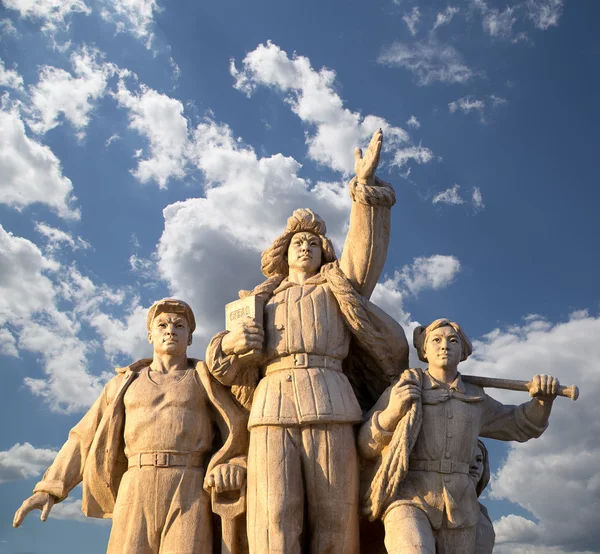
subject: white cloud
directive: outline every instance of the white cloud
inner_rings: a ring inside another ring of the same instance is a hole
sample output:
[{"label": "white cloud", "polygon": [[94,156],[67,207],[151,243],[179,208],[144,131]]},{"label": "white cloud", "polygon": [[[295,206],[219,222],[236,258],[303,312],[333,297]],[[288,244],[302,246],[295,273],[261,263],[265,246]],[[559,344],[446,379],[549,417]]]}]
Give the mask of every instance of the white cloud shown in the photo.
[{"label": "white cloud", "polygon": [[263,278],[260,272],[260,254],[283,229],[289,216],[299,207],[313,208],[328,224],[328,235],[334,239],[339,253],[350,208],[350,199],[345,184],[318,182],[311,189],[309,182],[299,177],[300,164],[292,158],[277,154],[262,158],[250,147],[234,136],[229,127],[207,119],[194,130],[190,160],[204,175],[206,182],[206,196],[172,204],[164,209],[165,228],[157,250],[157,258],[160,274],[166,280],[173,295],[187,300],[198,315],[198,340],[193,347],[202,348],[213,334],[224,326],[223,305],[237,298],[238,290],[258,284]]},{"label": "white cloud", "polygon": [[271,42],[257,46],[255,50],[247,54],[242,63],[241,69],[237,69],[233,60],[230,71],[236,80],[234,87],[250,95],[259,86],[270,87],[286,95],[286,101],[297,116],[304,122],[314,127],[314,132],[306,134],[306,140],[310,159],[348,175],[354,167],[353,149],[357,144],[366,145],[372,134],[379,128],[384,129],[384,151],[394,154],[404,145],[409,143],[409,134],[401,128],[392,125],[382,118],[374,115],[361,116],[359,112],[353,112],[343,106],[343,101],[334,89],[336,75],[333,70],[323,68],[319,71],[314,70],[308,58],[296,55],[289,57],[287,53]]},{"label": "white cloud", "polygon": [[454,113],[459,110],[466,114],[475,111],[482,115],[485,105],[484,100],[480,100],[475,98],[471,96],[464,96],[457,100],[449,103],[448,106],[451,113]]},{"label": "white cloud", "polygon": [[398,321],[403,327],[409,343],[409,361],[410,367],[418,367],[422,365],[419,361],[411,339],[414,328],[420,323],[412,320],[410,312],[406,311],[404,304],[406,299],[428,289],[438,290],[451,284],[460,270],[460,262],[455,256],[434,255],[429,257],[417,257],[412,264],[395,271],[392,277],[388,278],[377,284],[372,296],[371,300]]},{"label": "white cloud", "polygon": [[110,525],[110,520],[91,517],[86,517],[82,511],[82,499],[69,497],[67,499],[53,506],[49,515],[49,518],[61,520],[77,521],[83,523],[88,523],[105,526]]},{"label": "white cloud", "polygon": [[55,294],[52,282],[44,273],[57,269],[57,264],[45,258],[37,246],[28,240],[9,233],[0,225],[0,323],[28,318],[33,314],[53,307]]},{"label": "white cloud", "polygon": [[516,8],[508,6],[502,11],[496,8],[489,8],[485,0],[472,0],[474,5],[480,12],[482,16],[482,25],[485,32],[491,37],[506,38],[512,37],[512,29],[517,20],[516,14]]},{"label": "white cloud", "polygon": [[[567,322],[554,324],[535,316],[528,317],[523,323],[504,330],[496,329],[474,343],[474,356],[459,367],[464,373],[513,379],[530,380],[536,372],[554,375],[565,385],[577,384],[582,392],[576,403],[564,398],[556,398],[548,429],[540,439],[521,444],[512,443],[506,460],[492,481],[490,497],[505,499],[518,504],[532,514],[534,521],[528,523],[521,518],[512,517],[504,519],[497,530],[499,547],[503,547],[503,552],[531,552],[558,552],[597,551],[600,540],[600,529],[596,523],[600,507],[600,406],[597,401],[600,391],[600,375],[597,369],[597,361],[600,357],[600,344],[597,339],[600,332],[600,319],[578,311]],[[520,403],[528,400],[526,393],[509,392],[489,389],[489,394],[506,403]]]},{"label": "white cloud", "polygon": [[0,451],[0,483],[4,483],[22,479],[26,479],[40,475],[52,462],[57,453],[56,451],[43,448],[36,448],[26,442],[22,444],[18,443],[14,445],[6,451]]},{"label": "white cloud", "polygon": [[420,17],[420,13],[419,8],[415,5],[410,13],[406,13],[402,18],[406,24],[412,36],[414,36],[418,33],[416,27],[419,21]]},{"label": "white cloud", "polygon": [[15,357],[20,357],[16,346],[16,340],[13,334],[6,328],[0,326],[0,354]]},{"label": "white cloud", "polygon": [[528,9],[528,14],[537,29],[546,30],[552,26],[558,26],[558,22],[561,16],[563,8],[564,0],[527,0],[526,4]]},{"label": "white cloud", "polygon": [[508,99],[494,95],[490,95],[490,99],[494,108],[504,105],[508,104]]},{"label": "white cloud", "polygon": [[472,203],[476,211],[483,209],[485,207],[481,191],[478,187],[473,187],[472,196]]},{"label": "white cloud", "polygon": [[377,61],[381,64],[396,67],[400,67],[410,71],[417,77],[417,84],[422,86],[429,85],[435,82],[452,83],[465,83],[476,75],[465,63],[461,54],[452,45],[445,45],[430,37],[426,42],[417,42],[412,45],[396,42],[382,51]]},{"label": "white cloud", "polygon": [[102,18],[116,25],[117,32],[129,32],[137,38],[144,42],[147,48],[151,48],[154,37],[153,27],[154,23],[154,16],[160,9],[156,0],[101,0],[101,4],[102,8],[100,12]]},{"label": "white cloud", "polygon": [[67,177],[63,176],[59,161],[49,148],[27,137],[24,125],[16,107],[3,102],[0,112],[0,172],[4,180],[0,195],[0,202],[19,209],[34,203],[40,202],[48,205],[63,218],[79,219],[80,215],[79,210],[71,206],[75,199],[72,195],[72,183]]},{"label": "white cloud", "polygon": [[82,13],[89,16],[91,9],[81,0],[1,0],[5,7],[19,12],[21,18],[25,18],[41,21],[43,32],[53,33],[60,29],[65,31],[68,27],[68,21],[73,13]]},{"label": "white cloud", "polygon": [[80,131],[88,125],[90,114],[96,101],[105,94],[108,78],[117,70],[114,65],[102,61],[102,54],[97,50],[83,47],[80,51],[73,53],[70,59],[74,75],[62,69],[46,65],[41,67],[38,85],[29,87],[30,100],[29,115],[27,122],[31,129],[39,135],[47,132],[60,124],[59,118],[61,114],[76,129]]},{"label": "white cloud", "polygon": [[14,89],[23,91],[23,79],[21,75],[15,70],[5,68],[4,61],[0,58],[0,86]]},{"label": "white cloud", "polygon": [[452,6],[447,6],[445,10],[442,12],[437,13],[436,20],[433,27],[434,31],[440,27],[449,24],[452,20],[455,15],[459,12],[459,8]]},{"label": "white cloud", "polygon": [[416,116],[412,115],[411,116],[407,122],[406,121],[407,126],[417,129],[420,128],[421,125]]},{"label": "white cloud", "polygon": [[166,188],[170,179],[185,177],[186,151],[188,147],[188,134],[187,121],[183,115],[183,106],[180,101],[142,85],[138,94],[132,93],[126,86],[124,81],[120,79],[115,97],[120,107],[126,108],[129,112],[129,127],[135,130],[148,140],[150,148],[150,156],[139,161],[133,175],[143,183],[153,180],[157,182],[161,188]]},{"label": "white cloud", "polygon": [[461,197],[459,191],[460,187],[458,184],[454,184],[453,187],[439,193],[434,196],[432,202],[434,204],[440,203],[452,205],[457,205],[464,204],[464,201]]},{"label": "white cloud", "polygon": [[16,37],[20,36],[18,32],[12,21],[8,18],[0,19],[0,41],[9,36]]},{"label": "white cloud", "polygon": [[42,222],[38,222],[35,226],[36,231],[45,237],[47,244],[46,248],[49,253],[53,252],[65,246],[70,248],[71,250],[86,249],[90,247],[89,243],[80,237],[73,238],[69,233],[53,227]]}]

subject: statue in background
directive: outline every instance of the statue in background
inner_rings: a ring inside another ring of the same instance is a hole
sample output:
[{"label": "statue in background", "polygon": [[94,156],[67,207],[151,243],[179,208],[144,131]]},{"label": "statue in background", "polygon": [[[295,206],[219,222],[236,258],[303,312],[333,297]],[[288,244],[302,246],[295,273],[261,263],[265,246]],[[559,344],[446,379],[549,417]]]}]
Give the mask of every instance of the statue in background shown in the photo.
[{"label": "statue in background", "polygon": [[143,359],[117,371],[117,375],[108,382],[101,395],[83,418],[71,431],[68,439],[30,496],[16,513],[13,524],[17,528],[32,509],[42,509],[41,520],[45,521],[53,505],[65,499],[72,488],[83,481],[82,511],[89,517],[112,517],[113,521],[107,552],[111,554],[157,554],[161,552],[176,552],[180,554],[213,554],[213,520],[209,490],[218,494],[241,490],[245,482],[248,436],[246,428],[247,415],[230,394],[229,390],[212,378],[203,362],[187,358],[186,352],[195,328],[195,319],[191,308],[180,300],[162,299],[150,308],[147,319],[148,339],[154,350],[153,359]]},{"label": "statue in background", "polygon": [[250,448],[248,458],[248,539],[251,554],[287,553],[357,554],[358,550],[358,529],[359,481],[354,425],[362,421],[363,409],[368,409],[399,372],[408,365],[408,346],[401,325],[368,301],[384,267],[390,234],[390,209],[395,201],[394,188],[375,177],[382,143],[382,132],[376,132],[363,159],[360,149],[356,151],[356,176],[349,185],[352,201],[349,229],[342,257],[338,262],[323,220],[308,208],[294,211],[283,233],[262,255],[262,271],[268,279],[251,291],[239,293],[243,297],[257,297],[264,307],[258,319],[241,319],[230,330],[216,334],[207,350],[207,363],[213,376],[229,387],[241,403],[249,409]]},{"label": "statue in background", "polygon": [[[477,496],[479,498],[487,486],[490,480],[490,476],[489,457],[487,449],[484,443],[478,439],[474,457],[469,468],[469,474],[475,485]],[[480,513],[476,529],[476,541],[475,554],[492,554],[495,541],[495,533],[491,519],[485,506],[479,502]]]},{"label": "statue in background", "polygon": [[372,461],[369,486],[364,498],[364,511],[372,519],[382,518],[385,528],[385,545],[388,553],[435,554],[474,554],[481,511],[475,486],[469,474],[470,465],[478,447],[477,436],[522,442],[540,436],[546,428],[553,401],[559,391],[558,380],[546,375],[536,375],[528,388],[533,400],[519,406],[503,405],[486,394],[481,387],[463,381],[457,365],[472,353],[471,343],[458,324],[440,318],[428,326],[415,328],[414,341],[420,360],[430,363],[427,370],[413,369],[406,370],[395,385],[388,388],[371,411],[358,436],[358,448],[364,459]]}]

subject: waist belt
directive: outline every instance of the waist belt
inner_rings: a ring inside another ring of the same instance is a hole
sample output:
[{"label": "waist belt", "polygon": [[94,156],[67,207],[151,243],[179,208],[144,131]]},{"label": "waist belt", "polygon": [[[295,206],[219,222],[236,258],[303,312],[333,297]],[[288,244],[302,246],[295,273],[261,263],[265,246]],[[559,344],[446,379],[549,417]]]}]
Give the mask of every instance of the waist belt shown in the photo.
[{"label": "waist belt", "polygon": [[154,452],[146,452],[132,455],[128,459],[128,468],[145,466],[166,467],[204,467],[204,455],[196,452],[188,453],[160,451]]},{"label": "waist belt", "polygon": [[455,462],[448,460],[435,460],[431,461],[427,460],[410,460],[409,461],[409,470],[428,471],[446,474],[456,473],[465,474],[469,474],[469,464],[460,462]]},{"label": "waist belt", "polygon": [[331,369],[337,371],[342,371],[342,360],[328,356],[323,356],[304,353],[298,353],[290,355],[278,357],[264,366],[265,370],[265,374],[287,369],[302,368],[322,368]]}]

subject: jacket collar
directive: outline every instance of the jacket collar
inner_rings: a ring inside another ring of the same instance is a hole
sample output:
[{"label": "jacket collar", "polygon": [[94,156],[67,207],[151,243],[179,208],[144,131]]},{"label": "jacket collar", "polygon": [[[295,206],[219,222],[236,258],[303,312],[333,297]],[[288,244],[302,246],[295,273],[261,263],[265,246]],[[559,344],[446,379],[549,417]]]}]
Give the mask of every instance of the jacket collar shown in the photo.
[{"label": "jacket collar", "polygon": [[464,394],[466,391],[465,385],[462,380],[460,372],[458,372],[456,378],[449,386],[439,381],[432,376],[430,374],[428,370],[426,370],[423,375],[423,388],[426,390],[440,389],[440,388],[457,392]]}]

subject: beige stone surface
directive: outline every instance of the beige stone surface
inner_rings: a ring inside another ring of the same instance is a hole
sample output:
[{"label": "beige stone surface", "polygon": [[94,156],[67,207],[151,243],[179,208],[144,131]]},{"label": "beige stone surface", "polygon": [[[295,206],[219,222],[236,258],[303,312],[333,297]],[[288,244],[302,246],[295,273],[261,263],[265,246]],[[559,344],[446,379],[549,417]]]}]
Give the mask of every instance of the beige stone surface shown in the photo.
[{"label": "beige stone surface", "polygon": [[[475,484],[469,473],[478,448],[478,436],[507,440],[525,441],[538,436],[545,430],[553,401],[559,389],[559,382],[550,376],[538,375],[531,382],[529,390],[532,400],[519,406],[503,405],[487,395],[481,387],[463,382],[457,365],[471,354],[471,343],[458,324],[442,319],[424,328],[415,328],[414,343],[421,360],[429,363],[428,370],[406,370],[395,385],[388,388],[371,411],[359,432],[358,445],[361,456],[371,462],[365,473],[371,479],[363,499],[363,510],[373,519],[382,518],[385,528],[386,552],[426,553],[465,553],[486,552],[490,529],[484,530],[485,523]],[[477,543],[478,533],[482,535],[481,544]]]},{"label": "beige stone surface", "polygon": [[[241,297],[256,296],[264,300],[264,321],[242,321],[214,337],[206,353],[210,372],[222,383],[229,386],[240,402],[250,410],[250,451],[248,465],[248,535],[251,554],[283,553],[350,554],[358,552],[358,507],[359,485],[358,464],[353,426],[362,420],[362,410],[370,406],[407,363],[408,348],[404,334],[397,322],[368,301],[385,263],[390,231],[390,209],[396,199],[392,187],[375,177],[383,134],[376,132],[364,157],[356,151],[356,177],[349,185],[353,201],[347,238],[342,258],[338,262],[321,217],[306,208],[294,211],[284,231],[262,255],[262,270],[268,280],[249,292],[243,290]],[[254,349],[255,356],[243,356]]]},{"label": "beige stone surface", "polygon": [[[117,375],[107,383],[100,397],[70,433],[67,441],[34,490],[34,495],[25,501],[15,515],[14,524],[17,528],[32,509],[42,509],[42,520],[46,519],[54,503],[64,500],[72,488],[83,481],[83,512],[90,517],[112,517],[113,523],[107,551],[112,554],[157,554],[161,552],[177,552],[181,554],[213,554],[213,532],[210,491],[218,504],[224,494],[238,494],[245,484],[246,462],[248,444],[247,415],[228,390],[213,378],[202,361],[188,359],[186,353],[195,325],[194,315],[186,303],[172,299],[163,299],[153,305],[148,314],[148,340],[153,346],[153,358],[139,361],[125,368],[117,368]],[[240,551],[237,544],[227,544],[222,552]],[[224,538],[229,528],[238,522],[224,519]]]}]

